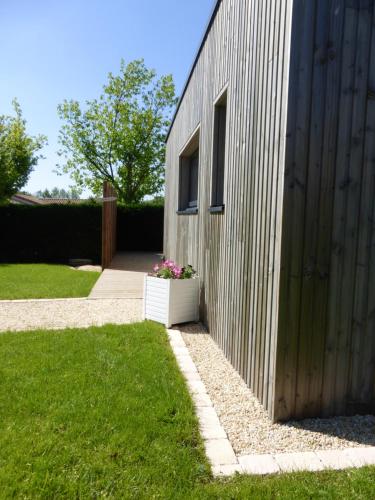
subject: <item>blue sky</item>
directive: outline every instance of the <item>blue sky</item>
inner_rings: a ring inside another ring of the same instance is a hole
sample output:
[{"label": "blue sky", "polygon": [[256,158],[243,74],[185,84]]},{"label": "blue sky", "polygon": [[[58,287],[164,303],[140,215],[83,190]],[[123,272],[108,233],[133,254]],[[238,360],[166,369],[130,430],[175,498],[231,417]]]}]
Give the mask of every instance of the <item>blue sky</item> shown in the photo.
[{"label": "blue sky", "polygon": [[44,150],[45,160],[41,160],[25,189],[31,192],[56,186],[67,188],[71,183],[69,177],[59,177],[53,173],[57,159],[59,121],[56,110],[58,104],[66,98],[82,101],[98,96],[109,72],[118,72],[121,57],[128,61],[143,57],[148,67],[155,68],[159,74],[172,73],[175,79],[177,94],[181,91],[216,0],[0,0],[0,55],[1,67],[0,90],[0,114],[10,114],[11,102],[15,96],[19,100],[31,134],[43,133],[48,136],[49,144]]}]

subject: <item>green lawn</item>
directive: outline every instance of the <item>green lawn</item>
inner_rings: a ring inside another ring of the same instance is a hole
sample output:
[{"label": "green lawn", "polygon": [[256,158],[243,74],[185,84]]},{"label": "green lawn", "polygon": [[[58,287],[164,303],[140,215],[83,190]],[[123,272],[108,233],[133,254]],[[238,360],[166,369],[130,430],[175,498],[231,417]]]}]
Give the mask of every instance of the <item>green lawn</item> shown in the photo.
[{"label": "green lawn", "polygon": [[170,349],[164,328],[148,322],[135,325],[46,332],[6,333],[0,335],[0,498],[88,498],[125,498],[196,499],[207,498],[230,499],[257,499],[374,498],[375,469],[312,474],[304,473],[264,478],[240,477],[228,480],[212,480],[204,454],[191,401]]},{"label": "green lawn", "polygon": [[59,265],[37,264],[0,264],[0,300],[55,298],[82,297],[87,297],[101,273],[93,272],[77,271],[67,266]]}]

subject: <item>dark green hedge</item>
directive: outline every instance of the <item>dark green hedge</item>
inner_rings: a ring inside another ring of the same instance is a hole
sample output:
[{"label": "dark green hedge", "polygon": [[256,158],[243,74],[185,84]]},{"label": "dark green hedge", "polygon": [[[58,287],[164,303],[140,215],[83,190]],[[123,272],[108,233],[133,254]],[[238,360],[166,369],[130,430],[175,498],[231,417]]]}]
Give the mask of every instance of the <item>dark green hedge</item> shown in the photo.
[{"label": "dark green hedge", "polygon": [[160,252],[163,248],[163,230],[164,208],[159,206],[144,205],[142,206],[125,208],[119,206],[118,213],[117,236],[117,248],[121,251],[149,251]]},{"label": "dark green hedge", "polygon": [[[0,206],[0,262],[17,262],[21,263],[36,262],[44,262],[65,263],[71,258],[88,258],[99,264],[101,256],[101,206],[90,204],[75,206],[54,205],[42,206],[32,206],[14,205]],[[163,244],[163,208],[159,206],[145,206],[127,208],[118,207],[118,249],[124,251],[161,251]]]},{"label": "dark green hedge", "polygon": [[93,205],[68,206],[60,205],[35,206],[11,205],[0,208],[0,232],[1,236],[0,251],[0,261],[25,263],[30,262],[51,262],[62,263],[66,262],[71,258],[89,258],[100,263],[101,245],[101,207]]}]

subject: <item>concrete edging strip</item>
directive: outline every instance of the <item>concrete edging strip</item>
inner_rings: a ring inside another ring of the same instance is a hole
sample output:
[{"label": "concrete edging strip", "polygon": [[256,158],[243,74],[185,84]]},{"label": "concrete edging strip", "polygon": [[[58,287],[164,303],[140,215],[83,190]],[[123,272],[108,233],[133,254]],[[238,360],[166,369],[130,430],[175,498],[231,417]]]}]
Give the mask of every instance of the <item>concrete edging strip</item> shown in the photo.
[{"label": "concrete edging strip", "polygon": [[196,409],[201,434],[204,441],[206,454],[211,464],[214,476],[228,477],[238,473],[257,475],[263,475],[301,471],[308,471],[339,470],[349,468],[356,468],[375,464],[375,447],[359,447],[334,450],[309,451],[289,453],[269,454],[257,454],[237,456],[220,421],[213,404],[180,332],[172,329],[167,329],[170,344],[182,373],[185,378]]},{"label": "concrete edging strip", "polygon": [[242,472],[242,468],[235,454],[231,444],[220,422],[219,418],[188,350],[180,332],[177,330],[168,329],[167,331],[172,349],[176,357],[177,362],[185,378],[195,406],[200,425],[200,429],[205,445],[206,454],[211,464],[214,475],[231,475],[237,472]]}]

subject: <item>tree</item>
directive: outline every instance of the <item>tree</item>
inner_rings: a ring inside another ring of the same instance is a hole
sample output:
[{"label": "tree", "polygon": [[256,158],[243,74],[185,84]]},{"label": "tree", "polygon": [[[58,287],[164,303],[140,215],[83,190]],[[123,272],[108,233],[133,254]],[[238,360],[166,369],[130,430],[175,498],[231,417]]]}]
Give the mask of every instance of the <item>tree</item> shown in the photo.
[{"label": "tree", "polygon": [[26,122],[23,118],[21,108],[17,100],[14,100],[12,104],[15,112],[15,116],[0,115],[0,201],[3,202],[7,200],[21,189],[27,182],[30,174],[40,158],[43,157],[38,152],[43,148],[47,140],[45,136],[39,135],[35,137],[29,136],[26,132]]},{"label": "tree", "polygon": [[165,139],[170,122],[170,113],[176,103],[174,83],[171,74],[158,79],[154,70],[147,69],[143,60],[136,60],[126,65],[122,60],[120,73],[117,77],[110,73],[102,94],[98,99],[87,101],[84,112],[77,101],[64,101],[58,108],[59,117],[65,122],[61,129],[59,139],[61,146],[59,153],[64,159],[63,165],[58,165],[58,173],[69,173],[79,188],[87,187],[97,195],[101,193],[103,181],[108,180],[116,189],[120,200],[128,204],[141,201],[145,196],[160,194],[164,183]]},{"label": "tree", "polygon": [[77,189],[73,187],[69,190],[66,190],[63,188],[54,187],[51,191],[47,189],[41,190],[39,190],[36,194],[39,198],[48,199],[66,199],[75,200],[80,198],[80,194]]}]

